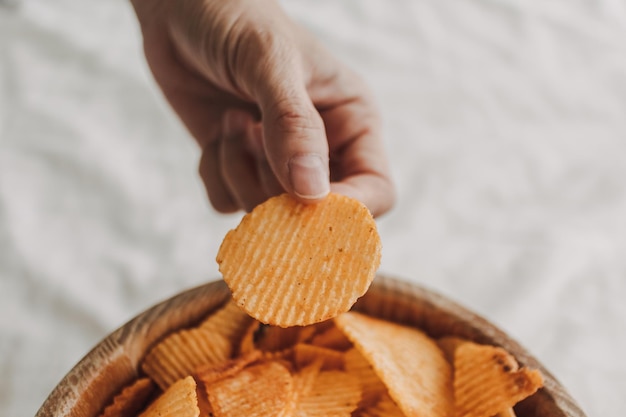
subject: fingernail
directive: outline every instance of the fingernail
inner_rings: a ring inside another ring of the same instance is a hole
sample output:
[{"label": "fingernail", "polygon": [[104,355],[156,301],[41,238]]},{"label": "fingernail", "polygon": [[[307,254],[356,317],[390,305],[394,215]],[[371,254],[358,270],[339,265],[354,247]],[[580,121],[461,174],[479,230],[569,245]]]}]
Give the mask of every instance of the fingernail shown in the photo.
[{"label": "fingernail", "polygon": [[289,166],[290,178],[292,186],[296,195],[305,199],[317,199],[325,197],[330,191],[328,167],[324,160],[319,155],[309,154],[294,156],[289,162]]}]

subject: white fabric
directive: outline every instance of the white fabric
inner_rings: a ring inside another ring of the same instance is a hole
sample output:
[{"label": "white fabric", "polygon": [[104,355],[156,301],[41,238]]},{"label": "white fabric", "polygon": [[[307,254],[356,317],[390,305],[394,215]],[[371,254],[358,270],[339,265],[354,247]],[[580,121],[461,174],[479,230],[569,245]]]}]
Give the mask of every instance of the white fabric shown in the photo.
[{"label": "white fabric", "polygon": [[[626,6],[621,0],[393,0],[284,0],[285,8],[334,52],[363,75],[376,93],[385,121],[385,133],[399,192],[397,208],[378,221],[385,248],[381,270],[431,287],[485,316],[519,341],[563,383],[589,415],[618,416],[626,409],[626,146]],[[198,150],[155,87],[142,55],[140,34],[130,5],[124,0],[2,0],[0,10],[0,416],[32,416],[61,377],[105,335],[154,303],[219,276],[214,258],[223,235],[238,222],[240,215],[221,216],[210,209],[197,173]]]}]

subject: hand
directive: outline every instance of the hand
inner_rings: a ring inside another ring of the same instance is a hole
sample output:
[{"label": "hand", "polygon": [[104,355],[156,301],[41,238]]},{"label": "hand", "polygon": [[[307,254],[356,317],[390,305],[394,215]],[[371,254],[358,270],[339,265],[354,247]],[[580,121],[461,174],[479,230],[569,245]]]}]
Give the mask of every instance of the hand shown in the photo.
[{"label": "hand", "polygon": [[231,212],[242,208],[248,211],[269,197],[286,191],[305,202],[313,202],[325,197],[330,190],[360,199],[374,215],[381,215],[394,204],[394,190],[381,137],[380,119],[370,94],[361,80],[326,51],[306,32],[291,21],[274,0],[132,0],[143,32],[146,57],[155,78],[168,101],[202,148],[200,172],[212,204],[219,212]]}]

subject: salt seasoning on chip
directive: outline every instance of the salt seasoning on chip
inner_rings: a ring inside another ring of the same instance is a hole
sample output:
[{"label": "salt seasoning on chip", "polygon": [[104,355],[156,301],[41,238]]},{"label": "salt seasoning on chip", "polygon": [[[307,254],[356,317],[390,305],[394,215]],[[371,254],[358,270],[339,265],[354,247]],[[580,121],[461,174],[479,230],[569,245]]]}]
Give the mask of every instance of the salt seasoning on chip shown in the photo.
[{"label": "salt seasoning on chip", "polygon": [[234,299],[248,314],[262,322],[283,327],[312,324],[326,320],[348,310],[368,289],[380,264],[381,244],[374,219],[366,206],[354,199],[341,195],[332,193],[322,201],[314,204],[302,204],[286,194],[271,198],[243,217],[237,228],[227,233],[216,257],[224,280],[230,288]]}]

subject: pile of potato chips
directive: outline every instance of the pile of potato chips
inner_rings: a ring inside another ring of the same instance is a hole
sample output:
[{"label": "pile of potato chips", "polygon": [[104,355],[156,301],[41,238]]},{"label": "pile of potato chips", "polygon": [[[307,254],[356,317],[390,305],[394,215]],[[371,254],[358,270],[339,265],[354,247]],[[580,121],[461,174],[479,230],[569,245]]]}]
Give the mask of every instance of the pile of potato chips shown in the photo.
[{"label": "pile of potato chips", "polygon": [[532,394],[543,385],[539,371],[519,368],[515,359],[501,348],[454,338],[432,339],[420,330],[353,312],[343,313],[334,319],[312,325],[285,328],[263,324],[247,315],[230,299],[226,304],[195,327],[170,334],[153,347],[144,359],[141,367],[145,375],[121,391],[102,412],[101,417],[149,417],[304,416],[318,417],[447,416],[491,417],[496,415],[511,416],[513,405]]},{"label": "pile of potato chips", "polygon": [[102,412],[101,417],[221,417],[236,416],[259,417],[393,417],[512,416],[515,404],[537,391],[543,384],[540,372],[519,367],[515,359],[503,349],[452,337],[435,340],[420,330],[348,310],[370,285],[380,261],[380,243],[375,224],[365,206],[349,198],[332,194],[323,203],[305,206],[284,195],[269,200],[244,217],[239,227],[227,235],[218,254],[218,264],[234,296],[196,327],[179,330],[159,341],[144,357],[141,366],[144,376],[122,390]]}]

